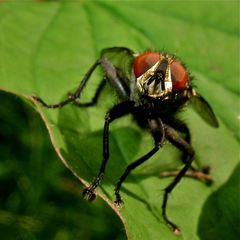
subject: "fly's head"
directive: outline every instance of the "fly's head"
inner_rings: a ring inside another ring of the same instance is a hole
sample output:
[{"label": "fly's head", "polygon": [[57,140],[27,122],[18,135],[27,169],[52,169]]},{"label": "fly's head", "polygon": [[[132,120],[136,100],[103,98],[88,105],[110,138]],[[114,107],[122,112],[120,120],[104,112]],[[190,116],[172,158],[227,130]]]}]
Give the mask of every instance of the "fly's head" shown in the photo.
[{"label": "fly's head", "polygon": [[176,94],[185,90],[189,87],[190,78],[187,70],[181,62],[177,60],[171,55],[165,53],[153,52],[147,52],[140,55],[135,58],[134,67],[133,65],[134,74],[136,79],[135,84],[135,89],[140,97],[140,98],[145,96],[148,98],[159,100],[163,100],[171,98]]}]

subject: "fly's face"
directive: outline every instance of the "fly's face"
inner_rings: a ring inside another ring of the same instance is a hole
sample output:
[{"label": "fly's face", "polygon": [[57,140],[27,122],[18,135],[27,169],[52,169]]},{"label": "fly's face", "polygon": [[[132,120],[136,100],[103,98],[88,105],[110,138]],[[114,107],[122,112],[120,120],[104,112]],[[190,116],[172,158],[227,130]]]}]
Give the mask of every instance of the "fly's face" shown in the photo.
[{"label": "fly's face", "polygon": [[189,83],[189,75],[185,67],[179,61],[175,60],[173,56],[167,54],[163,54],[156,52],[147,52],[143,54],[136,57],[135,59],[133,68],[136,79],[136,87],[140,95],[146,95],[150,97],[158,99],[163,98],[169,95],[169,93],[182,91],[188,87]]},{"label": "fly's face", "polygon": [[172,91],[172,86],[171,71],[170,64],[173,60],[168,56],[163,56],[148,70],[140,76],[138,77],[136,82],[138,90],[143,94],[154,98],[158,98],[163,96],[167,94]]}]

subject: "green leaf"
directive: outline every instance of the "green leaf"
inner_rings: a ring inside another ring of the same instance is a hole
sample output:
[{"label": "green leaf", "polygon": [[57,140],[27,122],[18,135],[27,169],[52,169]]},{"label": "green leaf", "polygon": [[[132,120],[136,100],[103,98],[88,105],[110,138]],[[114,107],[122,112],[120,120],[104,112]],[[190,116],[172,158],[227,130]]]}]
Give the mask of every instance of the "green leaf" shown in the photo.
[{"label": "green leaf", "polygon": [[[192,135],[192,144],[196,152],[196,161],[199,166],[210,165],[215,183],[210,187],[189,178],[184,178],[170,196],[168,206],[168,216],[182,228],[182,235],[177,239],[226,239],[225,235],[230,239],[236,239],[239,234],[239,229],[236,225],[239,221],[238,212],[233,208],[239,204],[239,194],[234,189],[240,186],[237,176],[239,159],[239,143],[240,133],[236,131],[239,126],[239,110],[237,104],[239,100],[239,58],[237,49],[239,45],[238,2],[214,1],[210,2],[188,1],[155,1],[149,2],[127,1],[56,1],[38,4],[33,1],[17,2],[10,1],[0,5],[0,88],[33,101],[32,95],[40,96],[48,103],[56,103],[66,98],[68,92],[74,91],[86,72],[98,57],[101,50],[106,47],[125,46],[137,52],[147,49],[163,49],[176,54],[184,60],[195,78],[194,83],[203,97],[210,103],[216,114],[220,123],[220,128],[216,130],[205,124],[195,113],[188,109],[182,115],[190,127]],[[142,155],[152,148],[153,143],[148,133],[140,130],[128,116],[111,124],[110,145],[110,157],[105,178],[98,194],[113,208],[122,220],[129,239],[172,239],[176,238],[164,223],[161,214],[161,204],[163,196],[163,189],[171,182],[170,178],[160,179],[158,175],[161,171],[179,166],[180,154],[169,144],[142,166],[134,171],[123,185],[122,196],[126,205],[119,211],[112,205],[114,185],[128,164]],[[55,110],[44,109],[34,102],[46,125],[55,150],[63,162],[83,184],[87,184],[97,175],[102,156],[102,130],[105,113],[117,100],[110,88],[106,88],[100,98],[99,105],[91,108],[78,108],[71,105]],[[103,74],[97,71],[86,88],[81,100],[85,102],[90,100]],[[221,229],[225,234],[220,234]]]}]

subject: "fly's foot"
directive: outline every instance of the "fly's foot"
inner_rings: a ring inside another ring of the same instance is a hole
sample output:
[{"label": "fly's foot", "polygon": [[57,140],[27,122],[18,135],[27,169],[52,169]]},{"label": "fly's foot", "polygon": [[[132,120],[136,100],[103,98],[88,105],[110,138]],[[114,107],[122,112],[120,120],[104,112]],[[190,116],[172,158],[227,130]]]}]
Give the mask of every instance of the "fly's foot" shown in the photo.
[{"label": "fly's foot", "polygon": [[120,194],[117,192],[115,193],[116,199],[114,202],[114,204],[117,208],[121,208],[122,207],[124,203],[122,199],[121,198]]},{"label": "fly's foot", "polygon": [[85,199],[91,202],[91,201],[95,200],[96,196],[95,189],[100,185],[101,181],[103,178],[104,173],[100,172],[99,174],[90,186],[84,189],[82,194],[84,198]]},{"label": "fly's foot", "polygon": [[95,200],[96,196],[94,188],[91,186],[89,187],[84,189],[82,194],[84,199],[85,199],[91,202],[94,200]]},{"label": "fly's foot", "polygon": [[171,229],[174,234],[179,236],[180,234],[181,236],[181,229],[174,223],[169,220],[168,219],[165,215],[164,219],[169,228],[171,228]]},{"label": "fly's foot", "polygon": [[181,235],[181,231],[180,228],[177,227],[173,229],[173,233],[178,236]]}]

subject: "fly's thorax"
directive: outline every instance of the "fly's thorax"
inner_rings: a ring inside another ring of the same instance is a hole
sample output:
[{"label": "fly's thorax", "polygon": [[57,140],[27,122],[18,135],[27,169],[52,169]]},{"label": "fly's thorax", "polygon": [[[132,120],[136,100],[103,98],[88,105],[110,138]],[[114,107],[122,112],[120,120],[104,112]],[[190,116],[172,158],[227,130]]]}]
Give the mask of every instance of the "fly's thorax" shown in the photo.
[{"label": "fly's thorax", "polygon": [[147,117],[159,117],[165,119],[165,117],[168,117],[177,113],[180,109],[184,108],[189,100],[189,89],[187,89],[182,91],[176,92],[171,92],[159,98],[155,98],[147,95],[143,95],[139,96],[137,104],[135,101],[135,106],[139,108],[143,115]]}]

